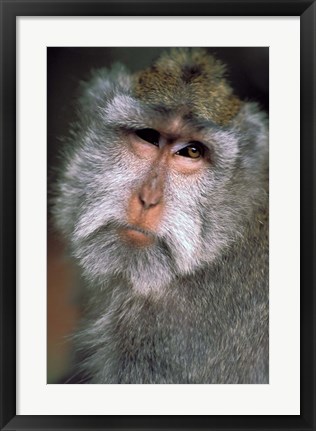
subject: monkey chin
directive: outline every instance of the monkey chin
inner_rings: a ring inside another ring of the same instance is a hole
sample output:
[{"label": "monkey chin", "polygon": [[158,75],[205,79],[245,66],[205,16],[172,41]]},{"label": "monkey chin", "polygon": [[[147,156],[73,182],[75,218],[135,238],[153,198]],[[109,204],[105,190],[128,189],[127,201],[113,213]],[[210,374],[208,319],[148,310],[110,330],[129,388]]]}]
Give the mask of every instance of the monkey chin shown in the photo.
[{"label": "monkey chin", "polygon": [[143,231],[137,229],[131,228],[120,229],[120,235],[124,241],[128,243],[137,247],[147,247],[153,244],[155,241],[153,236],[143,232]]}]

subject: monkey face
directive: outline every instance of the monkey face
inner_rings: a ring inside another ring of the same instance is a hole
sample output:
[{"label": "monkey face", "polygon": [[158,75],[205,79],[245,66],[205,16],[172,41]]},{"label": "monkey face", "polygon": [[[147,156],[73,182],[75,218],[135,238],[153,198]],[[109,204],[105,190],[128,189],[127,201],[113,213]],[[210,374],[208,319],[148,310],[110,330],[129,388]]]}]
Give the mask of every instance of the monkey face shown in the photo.
[{"label": "monkey face", "polygon": [[[73,232],[71,236],[74,253],[88,277],[123,273],[138,286],[164,286],[177,274],[187,272],[199,264],[198,257],[202,250],[201,235],[201,218],[196,211],[196,199],[202,200],[198,182],[209,177],[210,150],[193,135],[179,134],[175,136],[165,124],[161,132],[151,128],[119,129],[112,130],[108,125],[106,132],[99,130],[93,131],[93,141],[89,139],[91,131],[85,138],[77,156],[73,158],[67,171],[76,177],[76,187],[80,188],[78,203],[74,217],[75,222]],[[153,273],[158,276],[153,279]]]},{"label": "monkey face", "polygon": [[258,169],[267,141],[266,127],[261,114],[254,105],[245,105],[231,121],[223,126],[208,119],[198,117],[181,101],[175,106],[164,103],[165,97],[162,91],[160,99],[145,101],[135,97],[133,76],[122,68],[98,72],[86,86],[81,102],[78,122],[69,143],[70,148],[61,177],[55,211],[58,224],[70,240],[71,250],[89,281],[100,280],[110,277],[122,277],[138,292],[160,292],[167,286],[172,286],[172,280],[192,272],[220,256],[223,249],[237,237],[245,227],[257,200],[261,200],[261,174]]},{"label": "monkey face", "polygon": [[[137,158],[142,165],[141,171],[145,173],[139,186],[132,192],[127,204],[127,219],[129,226],[121,230],[122,237],[135,246],[145,247],[153,244],[164,215],[167,197],[165,191],[168,178],[174,172],[186,177],[193,175],[198,176],[210,164],[209,152],[206,146],[194,139],[191,135],[179,134],[180,128],[178,123],[178,135],[171,134],[171,126],[165,123],[163,132],[148,128],[130,132],[127,137],[128,149],[131,153],[128,158]],[[165,131],[169,129],[169,134]]]}]

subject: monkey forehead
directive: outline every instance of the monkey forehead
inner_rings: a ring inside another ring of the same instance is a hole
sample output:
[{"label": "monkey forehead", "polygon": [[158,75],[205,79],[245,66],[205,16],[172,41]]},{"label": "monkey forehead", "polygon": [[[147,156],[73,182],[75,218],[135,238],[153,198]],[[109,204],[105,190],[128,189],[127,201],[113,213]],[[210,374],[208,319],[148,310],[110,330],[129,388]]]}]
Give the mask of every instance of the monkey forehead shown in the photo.
[{"label": "monkey forehead", "polygon": [[166,84],[166,93],[162,95],[159,88],[152,85],[145,87],[140,86],[136,88],[135,95],[140,101],[149,102],[149,104],[156,104],[160,102],[160,106],[164,106],[165,110],[175,111],[181,108],[185,104],[190,107],[191,115],[197,118],[208,120],[220,126],[225,126],[237,115],[241,107],[242,102],[237,97],[232,94],[225,94],[225,91],[221,92],[221,87],[211,88],[206,85],[202,85],[194,90],[179,86],[175,86],[172,88]]},{"label": "monkey forehead", "polygon": [[173,109],[162,104],[146,103],[136,99],[129,95],[120,95],[113,96],[113,99],[103,108],[99,111],[105,123],[115,126],[120,126],[123,128],[137,129],[142,128],[154,128],[162,134],[166,134],[170,138],[189,134],[193,132],[202,133],[206,130],[214,129],[218,129],[219,125],[214,122],[210,119],[204,119],[199,117],[191,110],[189,106],[181,104]]},{"label": "monkey forehead", "polygon": [[220,130],[219,126],[211,121],[202,121],[190,113],[186,114],[179,111],[162,116],[159,120],[157,116],[153,116],[150,125],[162,135],[168,141],[172,142],[180,139],[185,140],[204,140],[206,135],[208,134],[210,130],[215,131]]}]

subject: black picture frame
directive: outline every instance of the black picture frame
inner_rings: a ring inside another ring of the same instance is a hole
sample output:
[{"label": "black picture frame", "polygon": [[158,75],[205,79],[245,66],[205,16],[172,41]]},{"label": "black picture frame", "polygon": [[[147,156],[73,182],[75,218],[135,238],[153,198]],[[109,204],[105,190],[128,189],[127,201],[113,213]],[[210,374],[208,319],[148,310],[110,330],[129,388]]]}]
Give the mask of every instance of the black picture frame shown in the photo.
[{"label": "black picture frame", "polygon": [[[165,429],[189,429],[236,430],[316,430],[315,363],[315,318],[316,314],[315,299],[315,207],[315,168],[316,88],[315,83],[316,69],[315,65],[316,53],[316,1],[298,0],[222,0],[214,1],[208,0],[134,1],[104,0],[60,1],[0,0],[1,26],[1,123],[0,128],[1,136],[0,157],[1,165],[0,228],[1,338],[1,415],[0,430],[56,430]],[[94,416],[28,416],[16,415],[16,276],[16,133],[16,16],[152,16],[299,16],[300,20],[301,126],[300,166],[301,170],[301,384],[300,388],[301,414],[294,416]]]}]

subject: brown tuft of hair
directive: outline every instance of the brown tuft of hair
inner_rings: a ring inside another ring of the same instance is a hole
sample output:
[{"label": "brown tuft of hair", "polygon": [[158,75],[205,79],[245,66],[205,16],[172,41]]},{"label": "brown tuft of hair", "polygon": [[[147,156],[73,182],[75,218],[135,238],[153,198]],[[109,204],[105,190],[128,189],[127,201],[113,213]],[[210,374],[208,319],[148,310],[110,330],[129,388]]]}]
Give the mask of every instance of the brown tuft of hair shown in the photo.
[{"label": "brown tuft of hair", "polygon": [[156,105],[163,104],[169,109],[175,109],[186,106],[199,118],[210,120],[219,125],[225,125],[239,112],[241,101],[233,92],[225,77],[226,67],[223,63],[208,53],[204,48],[175,48],[162,54],[152,66],[134,75],[134,88],[135,96],[145,102]]}]

